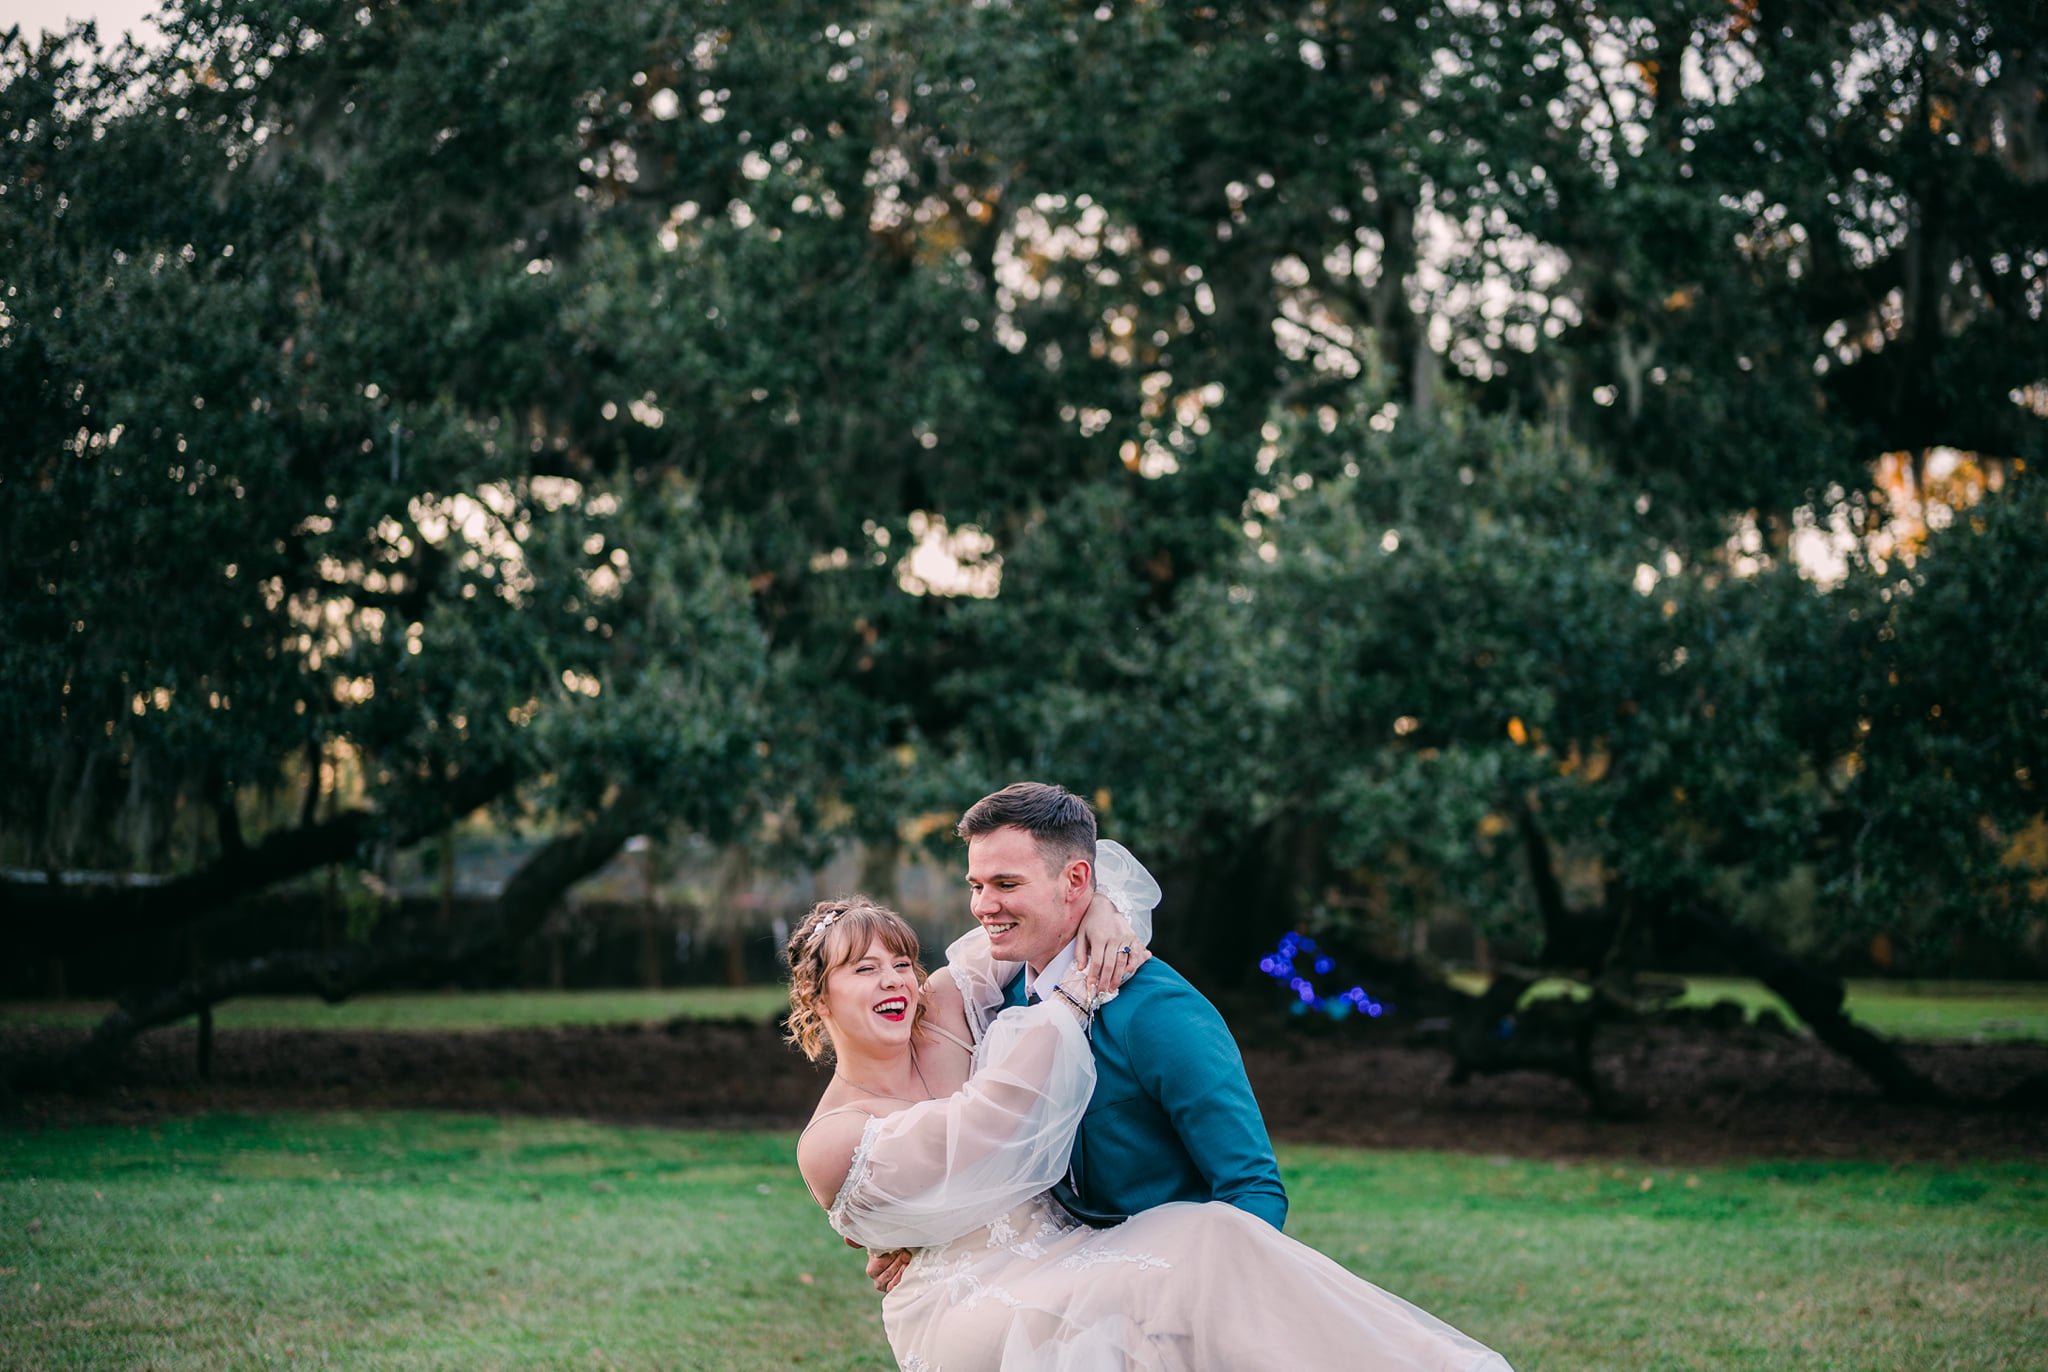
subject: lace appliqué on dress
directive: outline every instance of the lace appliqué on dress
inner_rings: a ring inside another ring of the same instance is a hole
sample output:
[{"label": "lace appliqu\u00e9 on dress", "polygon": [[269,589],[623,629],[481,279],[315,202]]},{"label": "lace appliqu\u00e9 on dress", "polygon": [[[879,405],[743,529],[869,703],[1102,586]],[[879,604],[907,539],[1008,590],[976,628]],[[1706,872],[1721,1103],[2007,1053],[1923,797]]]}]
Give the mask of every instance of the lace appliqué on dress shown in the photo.
[{"label": "lace appliqu\u00e9 on dress", "polygon": [[1083,1226],[1079,1222],[1050,1206],[1042,1206],[1039,1223],[1034,1234],[1034,1238],[1043,1239],[1056,1238]]},{"label": "lace appliqu\u00e9 on dress", "polygon": [[896,1291],[904,1292],[913,1287],[935,1286],[943,1289],[945,1301],[957,1309],[972,1310],[987,1300],[1014,1310],[1021,1307],[1022,1302],[1002,1284],[988,1282],[975,1273],[982,1261],[972,1253],[950,1258],[938,1256],[946,1250],[926,1249],[919,1251],[905,1271],[904,1278]]},{"label": "lace appliqu\u00e9 on dress", "polygon": [[1136,1267],[1142,1270],[1172,1270],[1173,1264],[1153,1254],[1137,1252],[1129,1252],[1099,1246],[1080,1249],[1060,1261],[1059,1267],[1064,1270],[1082,1270],[1106,1264],[1121,1264]]},{"label": "lace appliqu\u00e9 on dress", "polygon": [[1037,1240],[1044,1237],[1056,1237],[1060,1231],[1042,1223],[1035,1234],[1028,1238],[1011,1222],[1010,1215],[1001,1215],[988,1226],[987,1248],[1004,1248],[1016,1256],[1034,1260],[1044,1256],[1044,1248]]},{"label": "lace appliqu\u00e9 on dress", "polygon": [[846,1231],[845,1207],[850,1198],[864,1180],[870,1167],[870,1156],[882,1119],[878,1116],[869,1116],[852,1157],[847,1174],[827,1212],[828,1221],[834,1230],[844,1235]]}]

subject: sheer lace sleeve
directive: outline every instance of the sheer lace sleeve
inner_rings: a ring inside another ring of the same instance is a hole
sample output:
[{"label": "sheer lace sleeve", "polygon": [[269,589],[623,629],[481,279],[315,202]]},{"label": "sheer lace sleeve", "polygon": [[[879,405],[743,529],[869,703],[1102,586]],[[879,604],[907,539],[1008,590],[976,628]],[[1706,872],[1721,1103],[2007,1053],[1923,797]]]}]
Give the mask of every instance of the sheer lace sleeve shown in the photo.
[{"label": "sheer lace sleeve", "polygon": [[1153,914],[1162,894],[1161,889],[1148,870],[1122,845],[1111,840],[1099,840],[1097,844],[1095,878],[1098,889],[1111,900],[1131,923],[1140,941],[1149,946],[1153,940]]},{"label": "sheer lace sleeve", "polygon": [[[970,1028],[978,1040],[1003,1007],[1005,987],[1020,969],[1020,963],[995,959],[984,931],[978,926],[959,937],[946,951],[946,964],[961,992]],[[1099,840],[1096,847],[1095,874],[1097,886],[1131,923],[1140,941],[1148,945],[1152,942],[1154,912],[1162,891],[1150,873],[1126,848],[1112,840]]]},{"label": "sheer lace sleeve", "polygon": [[835,1230],[872,1250],[942,1244],[988,1222],[991,1217],[1045,1190],[1065,1174],[1074,1134],[1094,1086],[1093,1052],[1074,1016],[1058,1003],[1009,1010],[994,1021],[978,1049],[975,1072],[959,1093],[869,1121],[829,1216]]},{"label": "sheer lace sleeve", "polygon": [[1022,963],[999,960],[993,956],[986,933],[978,925],[957,939],[946,949],[946,968],[961,993],[966,1020],[975,1039],[979,1042],[1003,1007],[1006,984],[1018,973]]}]

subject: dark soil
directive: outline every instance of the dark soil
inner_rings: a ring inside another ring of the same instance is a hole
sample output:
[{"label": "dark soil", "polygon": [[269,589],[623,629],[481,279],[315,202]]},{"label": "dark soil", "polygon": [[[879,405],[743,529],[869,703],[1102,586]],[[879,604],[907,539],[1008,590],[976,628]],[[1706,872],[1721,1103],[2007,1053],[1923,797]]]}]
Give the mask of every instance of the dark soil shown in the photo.
[{"label": "dark soil", "polygon": [[[1884,1102],[1866,1077],[1810,1040],[1746,1028],[1730,1031],[1635,1029],[1603,1037],[1600,1071],[1644,1111],[1638,1120],[1596,1120],[1582,1095],[1559,1078],[1519,1071],[1448,1085],[1450,1055],[1437,1047],[1365,1042],[1362,1035],[1277,1036],[1245,1047],[1248,1072],[1275,1137],[1288,1140],[1555,1158],[1620,1157],[1678,1164],[1755,1157],[1897,1160],[2048,1159],[2048,1044],[1940,1044],[1909,1048],[1912,1062],[1962,1104],[1914,1107]],[[772,1023],[679,1020],[666,1025],[427,1033],[228,1029],[216,1033],[211,1080],[197,1077],[194,1029],[161,1030],[137,1041],[112,1085],[92,1095],[28,1094],[17,1101],[17,1125],[91,1123],[203,1112],[342,1109],[442,1109],[565,1116],[690,1127],[796,1127],[806,1120],[824,1076],[785,1045]],[[0,1027],[0,1060],[48,1053],[76,1040],[78,1031]]]}]

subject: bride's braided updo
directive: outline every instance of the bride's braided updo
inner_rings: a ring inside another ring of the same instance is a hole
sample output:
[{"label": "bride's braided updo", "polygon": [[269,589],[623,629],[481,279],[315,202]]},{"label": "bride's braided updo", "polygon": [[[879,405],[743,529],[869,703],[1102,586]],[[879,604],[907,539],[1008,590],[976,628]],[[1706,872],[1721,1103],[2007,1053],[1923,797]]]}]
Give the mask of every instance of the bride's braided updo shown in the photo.
[{"label": "bride's braided updo", "polygon": [[786,1039],[814,1062],[831,1053],[831,1043],[820,1009],[826,978],[831,971],[863,957],[877,938],[893,953],[909,957],[920,992],[913,1017],[913,1032],[922,1022],[925,1006],[921,991],[926,975],[919,959],[919,940],[909,925],[894,912],[858,894],[818,903],[798,924],[785,946],[785,958],[791,973]]}]

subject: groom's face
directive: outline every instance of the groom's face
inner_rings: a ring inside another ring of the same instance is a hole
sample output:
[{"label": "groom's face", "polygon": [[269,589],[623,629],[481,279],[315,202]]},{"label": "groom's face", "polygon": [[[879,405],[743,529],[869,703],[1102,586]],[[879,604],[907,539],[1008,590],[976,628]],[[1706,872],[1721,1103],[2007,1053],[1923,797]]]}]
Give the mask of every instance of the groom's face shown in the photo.
[{"label": "groom's face", "polygon": [[969,839],[967,880],[972,894],[971,913],[988,933],[992,951],[998,959],[1024,962],[1036,972],[1072,939],[1086,909],[1085,888],[1085,863],[1049,864],[1030,832],[1008,825]]}]

